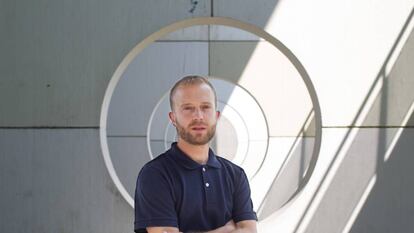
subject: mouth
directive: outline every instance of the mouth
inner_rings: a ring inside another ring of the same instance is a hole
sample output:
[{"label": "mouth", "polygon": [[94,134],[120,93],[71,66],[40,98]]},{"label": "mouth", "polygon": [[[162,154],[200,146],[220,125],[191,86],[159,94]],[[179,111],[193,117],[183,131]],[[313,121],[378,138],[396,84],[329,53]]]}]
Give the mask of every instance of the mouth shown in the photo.
[{"label": "mouth", "polygon": [[195,126],[191,128],[192,130],[197,131],[202,131],[206,129],[206,127],[204,126]]}]

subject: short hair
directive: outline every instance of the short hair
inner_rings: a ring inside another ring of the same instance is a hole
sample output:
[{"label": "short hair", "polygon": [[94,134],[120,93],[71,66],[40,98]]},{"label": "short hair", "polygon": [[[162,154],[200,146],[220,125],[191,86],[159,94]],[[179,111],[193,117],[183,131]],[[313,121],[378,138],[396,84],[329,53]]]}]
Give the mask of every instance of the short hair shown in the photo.
[{"label": "short hair", "polygon": [[174,108],[174,103],[173,98],[178,88],[185,86],[195,85],[197,84],[201,84],[205,83],[206,84],[210,87],[214,94],[215,109],[216,107],[217,109],[217,97],[215,89],[212,84],[208,81],[208,79],[202,76],[194,75],[190,75],[182,78],[174,84],[175,85],[171,88],[169,97],[170,103],[170,107],[172,111]]}]

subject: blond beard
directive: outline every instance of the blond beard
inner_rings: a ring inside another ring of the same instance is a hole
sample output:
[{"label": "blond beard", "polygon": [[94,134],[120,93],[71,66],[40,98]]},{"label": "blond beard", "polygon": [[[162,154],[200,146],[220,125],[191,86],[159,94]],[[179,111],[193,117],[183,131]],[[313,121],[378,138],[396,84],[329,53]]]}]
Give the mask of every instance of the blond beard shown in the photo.
[{"label": "blond beard", "polygon": [[[185,129],[182,125],[177,122],[176,123],[176,128],[178,136],[183,140],[190,144],[195,145],[204,145],[210,142],[210,141],[214,136],[216,129],[216,124],[215,124],[210,127],[206,126],[207,130],[206,134],[202,136],[196,136],[192,135],[190,131]],[[190,127],[195,123],[192,123],[188,126]]]}]

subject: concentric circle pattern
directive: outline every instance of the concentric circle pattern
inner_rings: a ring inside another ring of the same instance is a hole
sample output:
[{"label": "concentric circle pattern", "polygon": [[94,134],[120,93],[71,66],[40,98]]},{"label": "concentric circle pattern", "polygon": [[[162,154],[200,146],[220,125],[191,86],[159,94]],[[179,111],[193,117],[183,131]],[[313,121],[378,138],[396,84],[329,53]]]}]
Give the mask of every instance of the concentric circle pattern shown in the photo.
[{"label": "concentric circle pattern", "polygon": [[246,172],[250,181],[253,202],[260,220],[265,218],[279,209],[304,188],[312,173],[319,153],[321,133],[321,118],[318,100],[307,72],[293,53],[279,41],[261,29],[249,24],[226,18],[195,18],[178,22],[159,30],[138,44],[124,59],[115,72],[106,92],[102,107],[100,135],[103,155],[107,169],[117,188],[126,201],[133,206],[133,198],[136,178],[142,166],[169,148],[171,143],[176,140],[176,130],[168,120],[169,104],[169,90],[176,81],[185,75],[194,74],[208,77],[216,89],[218,97],[218,110],[222,113],[211,146],[217,154],[226,158],[242,167]]}]

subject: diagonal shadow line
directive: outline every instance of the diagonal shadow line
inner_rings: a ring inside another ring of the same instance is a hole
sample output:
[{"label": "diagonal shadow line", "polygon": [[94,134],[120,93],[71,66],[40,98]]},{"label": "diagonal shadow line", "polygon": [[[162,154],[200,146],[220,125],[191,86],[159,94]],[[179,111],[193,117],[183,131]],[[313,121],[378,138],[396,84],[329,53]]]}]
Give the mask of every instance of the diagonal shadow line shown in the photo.
[{"label": "diagonal shadow line", "polygon": [[[414,102],[411,97],[411,102],[408,106],[408,110],[402,118],[400,124],[396,124],[400,126],[396,132],[390,132],[390,133],[386,130],[379,130],[377,144],[377,153],[376,174],[374,175],[377,179],[378,184],[376,185],[381,185],[381,181],[386,180],[384,176],[387,169],[385,164],[389,162],[387,156],[391,155],[395,151],[399,149],[396,146],[398,140],[403,140],[403,133],[405,128],[412,128],[407,126],[409,123],[409,119],[414,116],[413,108],[414,106]],[[379,107],[379,125],[387,125],[389,118],[387,112],[393,111],[389,109],[390,105],[389,97],[390,88],[392,88],[391,81],[394,74],[391,70],[398,69],[400,57],[398,57],[393,68],[389,71],[391,72],[387,75],[384,71],[382,74],[383,84],[383,90],[381,91],[381,95],[379,99],[380,104]],[[352,212],[351,218],[356,219],[362,209],[362,204],[359,211],[357,205]],[[412,37],[414,30],[412,30],[409,35],[406,43],[412,43]],[[353,224],[349,226],[349,232],[359,232],[354,230],[354,226]],[[401,54],[408,49],[404,49],[407,44],[402,47]],[[373,188],[370,192],[374,193],[371,195],[375,195],[375,188],[371,187]],[[364,203],[364,207],[366,201],[369,201],[368,196],[367,199]],[[399,82],[400,80],[393,81]]]},{"label": "diagonal shadow line", "polygon": [[[309,112],[299,132],[295,138],[295,139],[290,147],[286,156],[282,163],[281,167],[277,173],[271,184],[258,208],[258,212],[262,211],[270,193],[275,183],[281,175],[283,171],[286,167],[288,162],[292,158],[294,150],[297,146],[298,144],[299,138],[301,135],[305,137],[307,131],[312,124],[310,123],[313,121],[314,115],[314,109],[312,108]],[[283,202],[283,204],[278,207],[278,209],[282,208],[285,205],[300,191],[302,186],[301,185],[305,182],[302,178],[299,183],[298,187],[293,193],[287,200]],[[261,167],[257,170],[260,171]],[[304,175],[305,174],[300,175],[303,177]],[[266,215],[264,218],[267,217]]]},{"label": "diagonal shadow line", "polygon": [[[407,29],[410,22],[414,15],[414,8],[412,8],[410,13],[406,20],[386,58],[378,73],[365,98],[357,112],[356,116],[351,123],[351,126],[355,124],[361,115],[364,108],[365,108],[371,94],[375,88],[376,84],[380,81],[383,73],[385,73],[385,69],[387,65],[395,51],[402,38],[402,37]],[[339,147],[335,153],[334,157],[330,163],[324,175],[307,206],[301,217],[297,223],[294,232],[297,232],[299,227],[303,221],[306,215],[320,190],[322,185],[326,179],[328,174],[336,160],[339,154],[343,148],[351,133],[352,129],[350,129],[346,134]]]},{"label": "diagonal shadow line", "polygon": [[[212,33],[211,26],[209,23],[208,28],[208,77],[219,77],[236,85],[238,84],[249,63],[252,58],[252,56],[255,51],[260,43],[265,41],[258,40],[248,40],[244,39],[240,40],[227,39],[212,39]],[[215,53],[214,47],[220,44],[224,45],[223,43],[227,44],[226,46],[230,44],[245,43],[250,44],[250,47],[245,46],[244,48],[247,48],[245,52],[246,59],[241,62],[238,67],[234,69],[238,71],[228,77],[215,73],[214,66],[211,60],[215,57],[214,53]],[[279,0],[271,0],[272,7],[268,7],[265,13],[260,18],[259,23],[255,23],[253,24],[261,28],[265,28],[274,13],[278,7]],[[268,147],[266,149],[266,154],[262,162],[252,176],[255,177],[262,167],[266,159]],[[211,17],[215,17],[214,6],[215,8],[214,0],[211,0]],[[260,102],[252,95],[251,95],[258,104]],[[245,156],[241,164],[243,164],[247,156]],[[230,94],[227,98],[228,100],[232,94]],[[247,86],[243,88],[247,90]],[[212,139],[217,141],[217,138]],[[266,122],[267,126],[269,124]],[[212,142],[215,143],[215,141]]]},{"label": "diagonal shadow line", "polygon": [[[377,167],[376,174],[373,176],[376,181],[373,182],[376,183],[380,180],[381,175],[384,171],[385,161],[380,163],[381,159],[381,155],[383,155],[387,153],[391,153],[397,149],[397,146],[392,144],[386,145],[386,139],[387,133],[380,130],[378,142],[379,147],[377,157],[378,157],[377,162]],[[352,226],[348,226],[348,231],[344,230],[343,232],[353,232],[353,224],[356,220],[356,215],[360,215],[359,214],[363,206],[359,206],[359,203],[357,203],[352,210],[350,215],[347,221],[352,221]],[[408,119],[405,122],[405,119],[410,117],[414,116],[414,112],[412,111],[412,107],[414,103],[413,101],[410,106],[402,121],[402,126],[401,130],[406,129],[405,125],[408,124]],[[390,141],[398,140],[403,136],[397,132],[395,132]],[[367,187],[364,191],[371,189],[369,192],[370,194],[374,190],[374,186],[368,187],[370,186],[369,182]],[[366,196],[364,202],[368,200],[368,196]],[[373,178],[369,181],[371,182]],[[362,201],[360,199],[358,202]],[[391,150],[390,152],[387,150]],[[345,224],[348,225],[349,223]]]},{"label": "diagonal shadow line", "polygon": [[[382,69],[382,72],[381,77],[383,81],[383,88],[382,86],[383,91],[381,95],[380,102],[379,121],[379,125],[381,125],[386,124],[386,123],[388,119],[388,114],[382,114],[382,109],[387,110],[389,105],[388,101],[389,89],[389,80],[386,76],[385,69]],[[386,144],[387,138],[387,134],[384,129],[384,131],[380,131],[378,134],[377,155],[376,172],[377,174],[382,172],[382,166],[383,162],[379,162],[381,161],[381,154],[385,153],[387,145]]]}]

